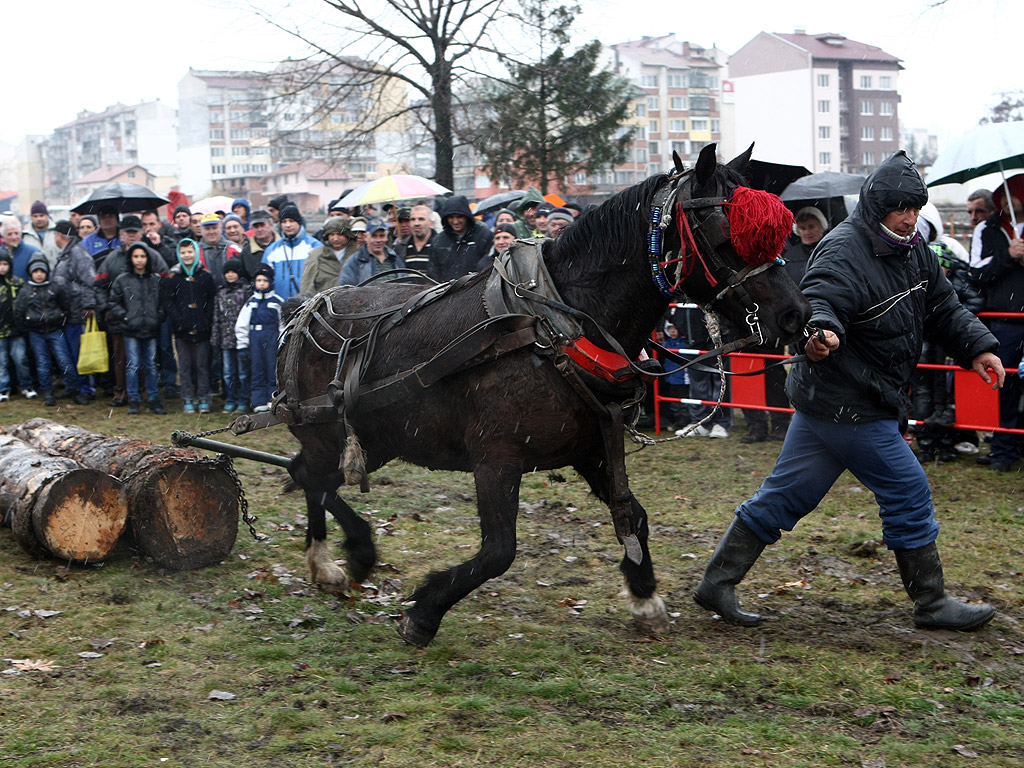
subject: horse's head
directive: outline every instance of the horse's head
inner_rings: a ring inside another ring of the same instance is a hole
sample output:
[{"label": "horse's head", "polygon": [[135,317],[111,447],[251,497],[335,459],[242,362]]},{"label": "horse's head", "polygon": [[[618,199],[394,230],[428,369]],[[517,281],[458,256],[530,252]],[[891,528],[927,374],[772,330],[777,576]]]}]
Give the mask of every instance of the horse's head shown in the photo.
[{"label": "horse's head", "polygon": [[744,187],[744,175],[754,146],[727,164],[718,164],[714,144],[704,147],[693,170],[685,173],[676,155],[677,172],[672,177],[676,182],[665,194],[662,216],[671,218],[658,224],[666,234],[667,256],[664,273],[655,277],[662,290],[679,290],[698,303],[724,315],[741,331],[749,327],[751,335],[759,335],[765,340],[796,341],[810,316],[810,305],[787,274],[778,256],[791,229],[792,216],[777,197]]}]

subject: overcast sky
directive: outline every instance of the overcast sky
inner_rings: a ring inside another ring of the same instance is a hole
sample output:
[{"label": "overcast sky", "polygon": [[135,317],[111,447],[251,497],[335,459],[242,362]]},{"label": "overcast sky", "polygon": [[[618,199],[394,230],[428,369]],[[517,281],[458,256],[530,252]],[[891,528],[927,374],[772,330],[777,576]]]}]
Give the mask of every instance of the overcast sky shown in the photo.
[{"label": "overcast sky", "polygon": [[[0,64],[9,84],[0,130],[0,141],[17,144],[25,134],[45,134],[74,119],[81,108],[97,111],[117,102],[129,104],[158,98],[176,107],[178,82],[190,66],[199,69],[265,68],[287,56],[302,56],[301,44],[246,9],[250,5],[264,8],[282,23],[315,32],[338,15],[319,0],[178,0],[166,3],[149,0],[37,0],[33,2],[5,1],[0,10]],[[940,7],[928,10],[932,0],[857,0],[853,2],[777,0],[648,0],[644,4],[617,0],[580,0],[583,10],[574,30],[578,44],[595,37],[608,44],[668,33],[708,48],[713,44],[732,54],[761,31],[790,32],[799,27],[810,33],[835,32],[878,47],[902,59],[900,116],[906,127],[928,129],[943,141],[972,128],[1001,92],[1024,87],[1019,60],[1024,26],[1024,3],[1019,0],[948,0]],[[363,0],[365,8],[381,0]]]}]

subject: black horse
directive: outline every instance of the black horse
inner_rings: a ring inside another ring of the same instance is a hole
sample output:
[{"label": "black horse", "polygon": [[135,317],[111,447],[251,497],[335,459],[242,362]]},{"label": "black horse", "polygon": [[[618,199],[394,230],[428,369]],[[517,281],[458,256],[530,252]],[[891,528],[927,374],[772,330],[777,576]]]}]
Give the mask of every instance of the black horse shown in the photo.
[{"label": "black horse", "polygon": [[[332,289],[314,298],[292,318],[279,353],[278,376],[283,396],[275,411],[303,445],[290,470],[293,481],[304,490],[308,509],[307,560],[312,580],[328,591],[343,592],[349,584],[327,550],[325,511],[332,513],[344,530],[348,572],[361,582],[377,562],[371,528],[336,492],[361,453],[368,473],[397,458],[433,469],[473,472],[481,531],[480,550],[466,562],[430,574],[412,595],[398,629],[404,640],[421,648],[432,641],[446,612],[471,591],[510,568],[516,552],[516,524],[521,477],[526,472],[572,466],[603,502],[620,511],[615,530],[628,548],[620,567],[629,590],[632,616],[644,631],[664,631],[669,621],[658,593],[648,546],[647,513],[626,486],[624,467],[620,404],[635,396],[636,372],[628,362],[637,359],[675,291],[720,312],[739,328],[753,327],[758,337],[791,341],[804,329],[810,306],[772,257],[756,268],[742,260],[730,240],[726,208],[750,158],[750,150],[726,165],[717,164],[714,145],[704,148],[694,170],[656,176],[622,192],[579,218],[558,240],[542,242],[543,260],[570,318],[579,323],[592,345],[584,361],[611,353],[624,367],[604,382],[594,369],[566,363],[568,356],[537,339],[530,324],[492,325],[490,336],[471,332],[488,325],[487,288],[492,268],[432,292],[408,281]],[[670,286],[656,253],[680,253],[678,286]],[[477,347],[448,360],[467,335]],[[528,296],[534,283],[515,289]],[[525,336],[534,343],[510,343]],[[558,300],[538,303],[559,307]]]}]

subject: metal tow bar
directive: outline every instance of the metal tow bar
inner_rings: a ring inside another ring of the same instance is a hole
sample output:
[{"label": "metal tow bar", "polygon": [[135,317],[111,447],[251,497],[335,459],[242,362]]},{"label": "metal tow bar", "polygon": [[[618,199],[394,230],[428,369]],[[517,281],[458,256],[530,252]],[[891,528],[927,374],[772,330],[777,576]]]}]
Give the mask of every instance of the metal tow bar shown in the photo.
[{"label": "metal tow bar", "polygon": [[235,458],[242,458],[278,466],[287,469],[291,466],[293,459],[269,453],[193,435],[186,431],[177,430],[172,432],[171,438],[174,445],[181,447],[192,447],[222,453]]}]

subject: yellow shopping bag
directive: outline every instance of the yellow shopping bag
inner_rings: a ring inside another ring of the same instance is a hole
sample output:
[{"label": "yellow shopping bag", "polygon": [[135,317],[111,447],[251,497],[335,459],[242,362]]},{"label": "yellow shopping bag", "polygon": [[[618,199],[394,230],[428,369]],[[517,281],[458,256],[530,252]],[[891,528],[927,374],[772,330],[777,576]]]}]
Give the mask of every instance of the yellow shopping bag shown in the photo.
[{"label": "yellow shopping bag", "polygon": [[80,375],[86,375],[104,373],[109,370],[109,362],[105,332],[99,330],[94,313],[87,320],[85,331],[80,338],[80,346],[77,364],[77,370]]}]

